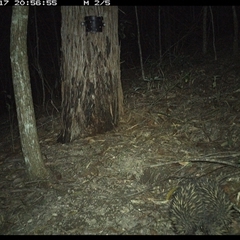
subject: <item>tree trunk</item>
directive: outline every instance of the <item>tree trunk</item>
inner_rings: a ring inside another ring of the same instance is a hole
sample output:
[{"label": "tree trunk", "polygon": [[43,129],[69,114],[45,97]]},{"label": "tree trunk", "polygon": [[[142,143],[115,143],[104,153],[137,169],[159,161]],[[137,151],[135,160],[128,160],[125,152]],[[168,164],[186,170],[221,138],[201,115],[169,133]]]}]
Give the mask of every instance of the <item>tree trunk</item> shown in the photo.
[{"label": "tree trunk", "polygon": [[15,99],[20,136],[23,154],[27,169],[30,179],[34,180],[39,179],[45,179],[49,177],[49,172],[45,169],[40,149],[36,127],[36,124],[34,111],[31,91],[29,71],[28,65],[27,48],[27,33],[28,17],[29,7],[22,7],[13,7],[12,14],[11,36],[10,45],[10,54],[12,71],[12,75]]},{"label": "tree trunk", "polygon": [[138,14],[137,6],[135,6],[135,10],[136,18],[137,27],[138,43],[139,51],[140,63],[142,75],[142,80],[145,80],[145,75],[143,63],[142,50],[141,42],[140,29],[139,23]]},{"label": "tree trunk", "polygon": [[207,51],[207,8],[209,7],[205,6],[203,8],[203,55],[206,55]]},{"label": "tree trunk", "polygon": [[235,56],[238,55],[238,37],[239,33],[238,24],[238,20],[235,6],[232,6],[233,15],[234,31],[233,47],[233,53]]},{"label": "tree trunk", "polygon": [[162,33],[161,28],[162,30],[161,23],[161,6],[159,6],[158,9],[158,35],[159,51],[159,59],[161,65],[162,62]]},{"label": "tree trunk", "polygon": [[[118,7],[113,7],[99,6],[95,7],[87,6],[79,6],[69,7],[61,7],[62,15],[62,27],[61,31],[62,39],[62,132],[58,140],[63,143],[70,142],[76,138],[94,135],[98,133],[103,133],[114,128],[118,123],[120,116],[123,111],[123,100],[121,83],[120,78],[120,50],[118,40]],[[81,24],[85,21],[85,16],[102,16],[105,24],[101,32],[91,33],[86,33],[86,27]]]}]

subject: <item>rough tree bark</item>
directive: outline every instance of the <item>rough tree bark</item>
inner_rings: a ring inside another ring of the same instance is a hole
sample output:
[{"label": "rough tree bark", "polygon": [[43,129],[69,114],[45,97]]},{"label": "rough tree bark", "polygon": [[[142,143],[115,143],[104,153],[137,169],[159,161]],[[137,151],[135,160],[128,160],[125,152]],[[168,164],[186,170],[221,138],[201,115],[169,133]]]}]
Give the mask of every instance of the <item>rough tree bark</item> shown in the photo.
[{"label": "rough tree bark", "polygon": [[12,69],[12,75],[14,91],[16,106],[19,129],[22,148],[22,150],[27,169],[30,179],[34,180],[39,179],[48,179],[50,175],[46,169],[43,162],[38,139],[37,131],[31,91],[29,71],[28,65],[27,48],[27,33],[28,17],[29,7],[25,7],[13,7],[12,16],[11,30],[10,51],[11,65]]},{"label": "rough tree bark", "polygon": [[[62,42],[62,132],[58,140],[63,143],[70,142],[76,138],[94,135],[98,133],[102,133],[112,129],[117,126],[120,116],[123,111],[122,102],[123,102],[122,89],[120,78],[120,49],[118,41],[118,8],[105,6],[77,6],[69,7],[61,7],[62,17],[62,26],[61,30]],[[86,28],[82,24],[84,21],[85,16],[102,16],[105,24],[103,28],[102,32],[92,33],[86,33]]]}]

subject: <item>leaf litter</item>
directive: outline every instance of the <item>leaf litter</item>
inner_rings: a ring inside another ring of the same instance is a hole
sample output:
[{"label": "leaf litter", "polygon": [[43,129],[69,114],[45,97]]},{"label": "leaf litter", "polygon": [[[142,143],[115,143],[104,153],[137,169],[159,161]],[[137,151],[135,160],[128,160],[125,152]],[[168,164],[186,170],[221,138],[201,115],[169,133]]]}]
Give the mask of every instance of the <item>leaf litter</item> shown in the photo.
[{"label": "leaf litter", "polygon": [[[118,127],[112,131],[92,137],[76,140],[70,144],[62,144],[55,142],[60,131],[60,117],[58,111],[48,115],[38,115],[37,120],[38,132],[45,165],[54,173],[55,181],[50,183],[42,181],[31,182],[27,180],[17,129],[10,135],[10,124],[8,118],[3,118],[0,127],[1,132],[0,173],[0,234],[49,234],[78,235],[82,234],[123,235],[135,234],[160,235],[167,235],[174,234],[169,218],[168,211],[171,196],[179,181],[184,178],[193,178],[206,177],[217,180],[235,206],[239,207],[240,180],[239,176],[240,152],[240,84],[239,80],[240,72],[233,66],[231,72],[231,60],[218,63],[204,62],[190,68],[181,69],[168,67],[164,73],[165,79],[160,83],[155,84],[139,80],[140,69],[124,69],[122,73],[122,80],[124,91],[124,106],[125,112]],[[233,217],[232,227],[229,234],[240,234],[240,218],[238,212]],[[222,76],[216,86],[216,74]],[[189,80],[182,79],[186,74]],[[227,75],[224,71],[228,68]]]}]

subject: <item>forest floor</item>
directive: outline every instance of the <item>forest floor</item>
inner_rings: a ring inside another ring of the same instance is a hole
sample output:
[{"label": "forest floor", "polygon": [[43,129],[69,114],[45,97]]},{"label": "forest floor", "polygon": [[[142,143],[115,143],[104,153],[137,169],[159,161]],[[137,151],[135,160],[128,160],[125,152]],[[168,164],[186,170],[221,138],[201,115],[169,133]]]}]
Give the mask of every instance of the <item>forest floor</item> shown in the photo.
[{"label": "forest floor", "polygon": [[[60,131],[60,113],[54,108],[46,114],[36,114],[39,137],[45,164],[56,175],[56,181],[51,183],[42,181],[27,181],[17,128],[9,117],[0,119],[0,234],[138,234],[165,235],[174,234],[168,214],[171,193],[182,178],[198,178],[203,176],[213,179],[225,178],[221,186],[235,205],[240,208],[240,178],[238,166],[240,162],[240,73],[239,60],[223,55],[216,62],[211,58],[194,59],[187,56],[176,57],[171,65],[159,67],[156,62],[146,63],[145,68],[147,79],[141,81],[141,70],[136,67],[129,67],[122,70],[122,80],[124,92],[124,114],[117,128],[104,134],[77,140],[70,144],[57,143],[56,139]],[[233,217],[230,234],[240,234],[240,214],[236,213]]]}]

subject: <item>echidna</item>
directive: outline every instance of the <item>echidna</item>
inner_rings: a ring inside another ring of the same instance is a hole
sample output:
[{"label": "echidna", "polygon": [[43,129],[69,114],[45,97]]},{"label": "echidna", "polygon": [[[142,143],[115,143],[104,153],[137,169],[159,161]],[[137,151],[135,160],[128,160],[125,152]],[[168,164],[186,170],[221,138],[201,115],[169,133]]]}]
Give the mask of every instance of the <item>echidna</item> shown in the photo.
[{"label": "echidna", "polygon": [[173,230],[178,234],[205,234],[209,235],[216,234],[221,235],[228,232],[228,228],[231,222],[232,218],[232,209],[233,205],[228,198],[225,192],[220,188],[216,182],[208,179],[198,179],[196,180],[190,180],[181,182],[175,192],[173,193],[170,205],[169,214],[173,226]]}]

